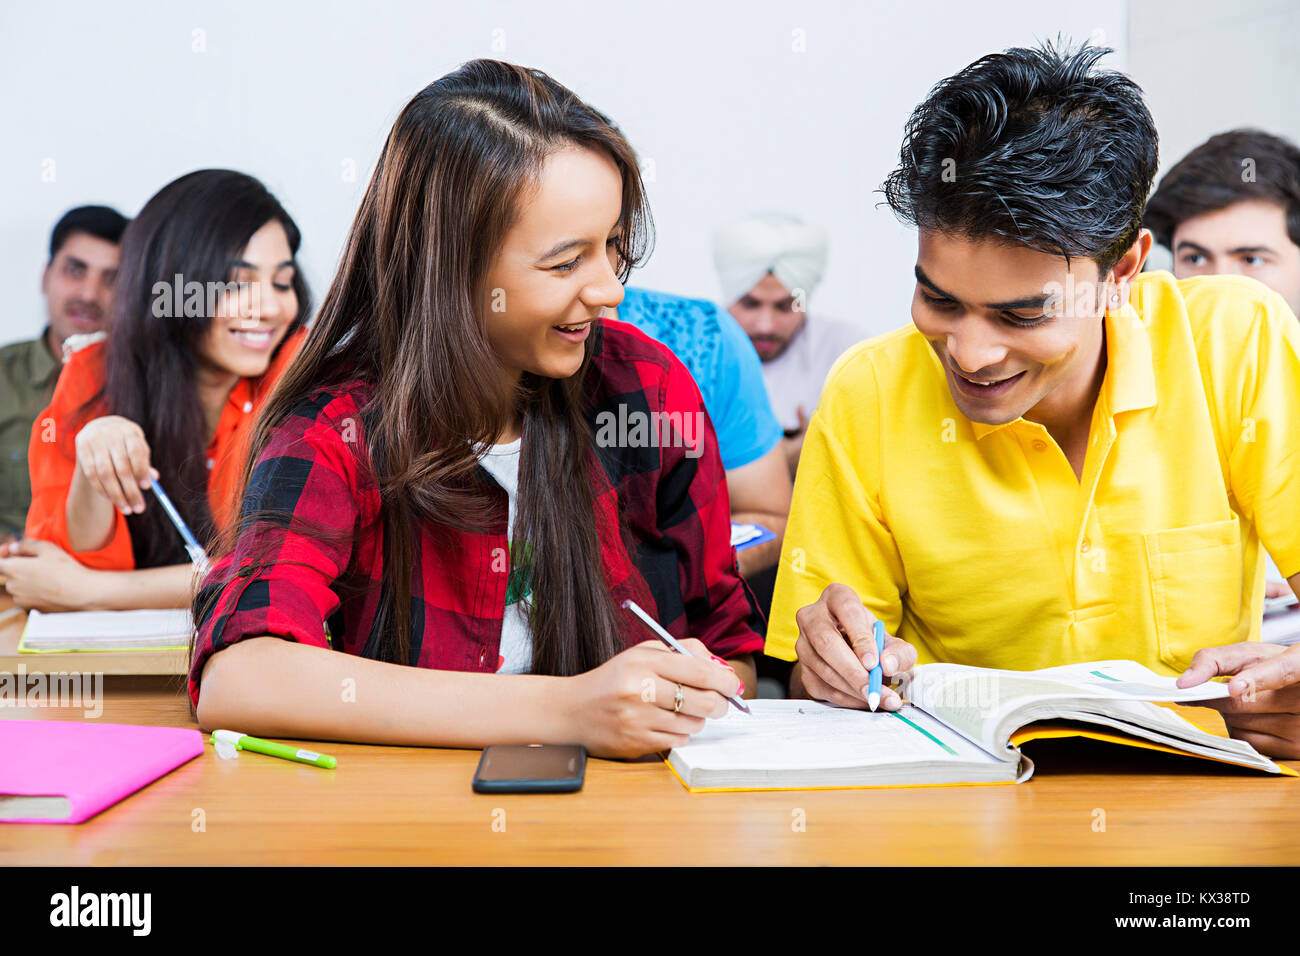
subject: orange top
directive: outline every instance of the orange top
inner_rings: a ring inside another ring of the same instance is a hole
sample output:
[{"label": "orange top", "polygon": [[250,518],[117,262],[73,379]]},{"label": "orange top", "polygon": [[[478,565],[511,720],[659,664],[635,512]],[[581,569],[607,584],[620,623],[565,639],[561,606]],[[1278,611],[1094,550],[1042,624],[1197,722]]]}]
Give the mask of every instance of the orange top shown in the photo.
[{"label": "orange top", "polygon": [[[104,570],[130,570],[136,567],[126,517],[114,509],[114,527],[104,547],[90,551],[74,551],[70,545],[66,517],[67,496],[76,470],[75,437],[80,430],[61,427],[105,384],[104,345],[100,341],[71,354],[66,360],[49,406],[36,417],[29,446],[28,458],[33,499],[27,514],[25,536],[49,541],[66,550],[88,567]],[[302,328],[285,339],[267,371],[259,379],[240,378],[229,395],[206,453],[210,476],[207,492],[215,527],[221,531],[238,514],[234,494],[243,469],[243,448],[257,413],[274,384],[302,345],[306,330]],[[80,424],[110,412],[101,407]]]}]

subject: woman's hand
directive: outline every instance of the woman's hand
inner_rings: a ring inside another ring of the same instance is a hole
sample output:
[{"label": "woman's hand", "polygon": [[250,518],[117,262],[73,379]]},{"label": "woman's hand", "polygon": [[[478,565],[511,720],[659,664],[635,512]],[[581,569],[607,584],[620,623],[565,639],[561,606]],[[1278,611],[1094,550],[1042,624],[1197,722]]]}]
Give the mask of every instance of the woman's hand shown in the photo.
[{"label": "woman's hand", "polygon": [[[742,684],[731,668],[713,657],[700,640],[688,639],[681,642],[690,652],[689,656],[672,651],[655,639],[625,650],[594,670],[572,678],[576,692],[572,701],[572,718],[579,740],[592,755],[608,757],[636,757],[686,744],[690,736],[704,729],[706,718],[724,716],[729,705],[724,697],[736,695]],[[679,684],[682,701],[677,705]]]},{"label": "woman's hand", "polygon": [[144,512],[145,504],[142,490],[149,487],[151,477],[157,478],[157,471],[151,467],[149,446],[142,429],[138,424],[121,416],[111,415],[93,419],[79,431],[75,440],[78,471],[90,488],[109,501],[123,514]]},{"label": "woman's hand", "polygon": [[[795,649],[798,660],[798,678],[810,698],[845,707],[866,709],[870,669],[876,665],[876,650],[873,631],[875,620],[852,589],[843,584],[831,583],[818,601],[799,610],[795,616],[799,631]],[[906,642],[887,634],[881,659],[883,677],[889,678],[911,669],[917,661],[917,650]],[[896,691],[882,682],[880,708],[889,711],[899,710],[903,702]]]},{"label": "woman's hand", "polygon": [[0,576],[5,577],[5,586],[18,606],[45,611],[71,611],[84,609],[93,599],[97,572],[82,565],[59,547],[49,542],[33,539],[23,539],[15,543],[0,547]]}]

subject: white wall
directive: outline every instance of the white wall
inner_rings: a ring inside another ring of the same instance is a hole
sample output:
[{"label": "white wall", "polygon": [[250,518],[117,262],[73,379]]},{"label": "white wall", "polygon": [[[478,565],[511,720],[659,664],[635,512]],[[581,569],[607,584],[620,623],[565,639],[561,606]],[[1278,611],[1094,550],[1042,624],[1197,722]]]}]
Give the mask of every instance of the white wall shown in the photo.
[{"label": "white wall", "polygon": [[[933,83],[985,53],[1063,33],[1080,40],[1097,33],[1118,50],[1113,66],[1126,67],[1126,0],[1014,0],[996,5],[918,0],[865,3],[779,0],[715,3],[658,0],[653,4],[531,3],[234,2],[191,4],[155,1],[112,4],[77,2],[9,4],[0,18],[0,281],[11,305],[0,314],[0,342],[36,334],[45,320],[38,284],[51,226],[69,206],[107,202],[131,216],[161,185],[194,168],[225,165],[259,176],[283,202],[305,234],[301,260],[317,299],[323,296],[370,167],[398,110],[418,89],[470,57],[494,56],[545,69],[619,122],[645,160],[654,160],[651,200],[658,227],[657,253],[635,280],[650,287],[712,297],[719,294],[711,263],[710,230],[720,220],[756,208],[780,206],[828,224],[833,239],[830,268],[812,309],[840,315],[871,335],[908,322],[914,242],[873,193],[896,160],[903,122]],[[54,182],[41,178],[53,161]]]}]

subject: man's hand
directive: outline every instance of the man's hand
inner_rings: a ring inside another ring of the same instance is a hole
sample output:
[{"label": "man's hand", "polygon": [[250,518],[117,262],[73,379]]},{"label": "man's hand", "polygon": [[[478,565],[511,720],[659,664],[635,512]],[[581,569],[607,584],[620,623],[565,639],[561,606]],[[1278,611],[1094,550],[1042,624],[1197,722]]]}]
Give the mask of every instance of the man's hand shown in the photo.
[{"label": "man's hand", "polygon": [[1245,740],[1266,756],[1282,759],[1300,759],[1300,644],[1289,647],[1256,641],[1249,641],[1202,649],[1195,654],[1189,667],[1177,680],[1178,687],[1192,687],[1218,675],[1233,675],[1228,684],[1229,698],[1194,702],[1199,706],[1212,707],[1220,712],[1231,737]]},{"label": "man's hand", "polygon": [[[875,618],[868,612],[855,592],[845,584],[831,583],[818,601],[799,610],[795,616],[799,631],[795,647],[800,667],[799,673],[803,688],[811,698],[846,707],[866,709],[870,669],[876,665],[876,651],[873,633]],[[917,661],[917,650],[905,641],[887,635],[881,659],[883,677],[888,678],[911,669]],[[903,703],[896,691],[882,683],[880,709],[897,711]]]}]

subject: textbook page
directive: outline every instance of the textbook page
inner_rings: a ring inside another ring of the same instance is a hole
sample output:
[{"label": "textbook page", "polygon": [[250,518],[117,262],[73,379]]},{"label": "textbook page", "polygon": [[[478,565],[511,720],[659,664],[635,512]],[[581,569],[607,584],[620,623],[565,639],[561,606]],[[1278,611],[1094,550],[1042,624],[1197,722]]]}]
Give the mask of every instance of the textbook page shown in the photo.
[{"label": "textbook page", "polygon": [[[1074,704],[1074,712],[1096,700],[1107,713],[1115,709],[1107,704],[1126,704],[1143,701],[1184,702],[1228,697],[1227,685],[1211,681],[1188,689],[1176,688],[1176,678],[1158,675],[1134,661],[1114,660],[1065,665],[1033,671],[1003,670],[937,663],[918,666],[903,676],[900,692],[911,702],[993,754],[1004,753],[1010,734],[1026,723],[1048,716],[1065,716],[1061,707]],[[1176,726],[1162,716],[1175,717],[1178,725],[1195,726],[1160,707],[1151,709],[1163,713],[1155,716],[1167,729]],[[1150,710],[1139,709],[1150,717]]]},{"label": "textbook page", "polygon": [[914,763],[951,762],[994,763],[998,760],[915,707],[906,705],[896,713],[838,708],[810,700],[749,700],[750,716],[730,708],[726,717],[708,721],[704,730],[692,737],[689,743],[672,751],[692,767],[722,770],[814,771]]},{"label": "textbook page", "polygon": [[1205,731],[1171,710],[1143,701],[1115,701],[1107,704],[1105,715],[1094,711],[1073,711],[1063,708],[1058,712],[1061,718],[1094,724],[1103,724],[1127,734],[1210,759],[1224,760],[1276,773],[1282,772],[1273,761],[1259,753],[1248,742],[1239,739],[1218,737]]}]

